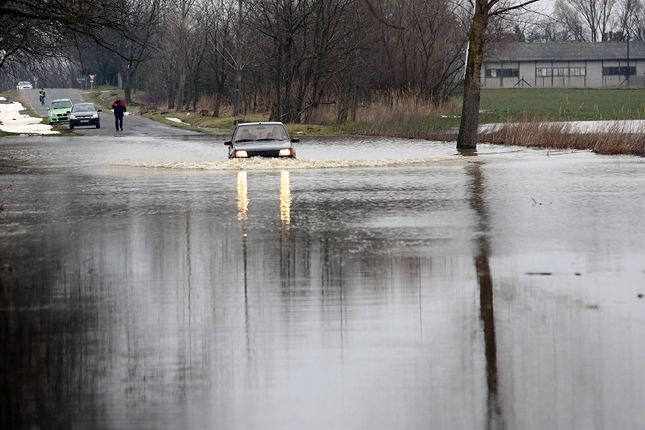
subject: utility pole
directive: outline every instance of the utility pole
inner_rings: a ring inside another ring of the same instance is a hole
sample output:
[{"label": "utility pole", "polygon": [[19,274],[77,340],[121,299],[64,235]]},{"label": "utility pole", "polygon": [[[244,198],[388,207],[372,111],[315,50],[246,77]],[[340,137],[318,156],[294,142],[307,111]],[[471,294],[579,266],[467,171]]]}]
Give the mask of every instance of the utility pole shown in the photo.
[{"label": "utility pole", "polygon": [[630,66],[630,40],[629,30],[627,30],[627,79],[627,87],[631,86],[630,85],[630,77],[631,73]]}]

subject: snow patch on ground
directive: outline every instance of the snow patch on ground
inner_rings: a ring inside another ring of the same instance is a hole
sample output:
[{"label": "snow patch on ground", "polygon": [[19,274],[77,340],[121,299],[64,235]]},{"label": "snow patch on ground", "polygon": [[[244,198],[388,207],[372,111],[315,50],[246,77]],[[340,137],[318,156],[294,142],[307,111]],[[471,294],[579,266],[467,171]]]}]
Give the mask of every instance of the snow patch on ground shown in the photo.
[{"label": "snow patch on ground", "polygon": [[184,122],[181,119],[172,117],[166,117],[165,119],[169,121],[170,121],[181,124],[188,124]]},{"label": "snow patch on ground", "polygon": [[20,114],[20,111],[25,110],[22,104],[18,102],[14,102],[12,103],[0,103],[0,130],[13,133],[30,134],[38,134],[42,135],[49,134],[59,134],[59,131],[54,131],[50,125],[44,124],[41,123],[41,118],[37,117],[32,117],[28,115]]}]

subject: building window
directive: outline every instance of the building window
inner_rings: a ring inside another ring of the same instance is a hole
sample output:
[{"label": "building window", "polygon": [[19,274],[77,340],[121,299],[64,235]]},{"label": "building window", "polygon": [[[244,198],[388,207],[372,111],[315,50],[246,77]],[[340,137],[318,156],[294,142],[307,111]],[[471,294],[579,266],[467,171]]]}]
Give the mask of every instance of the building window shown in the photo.
[{"label": "building window", "polygon": [[536,73],[536,77],[571,77],[569,76],[577,77],[586,76],[586,71],[584,67],[544,67],[542,68],[537,68]]},{"label": "building window", "polygon": [[586,71],[584,67],[573,67],[571,68],[570,69],[570,76],[584,76],[586,75]]},{"label": "building window", "polygon": [[490,68],[485,70],[485,78],[508,77],[519,77],[519,68],[500,68],[494,69]]},{"label": "building window", "polygon": [[552,68],[538,68],[537,71],[537,76],[540,77],[548,77],[552,76]]},{"label": "building window", "polygon": [[603,76],[617,76],[636,75],[636,66],[622,66],[620,67],[603,67]]}]

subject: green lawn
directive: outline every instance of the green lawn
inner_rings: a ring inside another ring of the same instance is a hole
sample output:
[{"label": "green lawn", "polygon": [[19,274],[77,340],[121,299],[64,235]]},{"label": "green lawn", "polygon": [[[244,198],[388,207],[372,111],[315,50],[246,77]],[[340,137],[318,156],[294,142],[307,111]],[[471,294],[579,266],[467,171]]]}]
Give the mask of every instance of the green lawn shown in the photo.
[{"label": "green lawn", "polygon": [[481,100],[481,108],[484,112],[481,116],[481,122],[524,121],[534,119],[560,120],[564,121],[577,120],[604,120],[645,119],[645,89],[626,89],[517,89],[483,90]]}]

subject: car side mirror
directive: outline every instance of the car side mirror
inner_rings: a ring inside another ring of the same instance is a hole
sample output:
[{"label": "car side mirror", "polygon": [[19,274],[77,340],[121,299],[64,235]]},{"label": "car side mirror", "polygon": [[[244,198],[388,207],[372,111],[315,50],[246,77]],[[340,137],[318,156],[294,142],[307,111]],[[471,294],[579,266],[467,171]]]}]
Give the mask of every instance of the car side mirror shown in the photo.
[{"label": "car side mirror", "polygon": [[292,138],[291,141],[291,143],[299,143],[300,141],[300,139],[298,138]]},{"label": "car side mirror", "polygon": [[102,112],[102,109],[98,109],[97,112]]},{"label": "car side mirror", "polygon": [[65,112],[68,114],[69,114],[72,112],[70,111]]},{"label": "car side mirror", "polygon": [[224,144],[225,146],[229,146],[232,145],[232,141],[225,141]]}]

